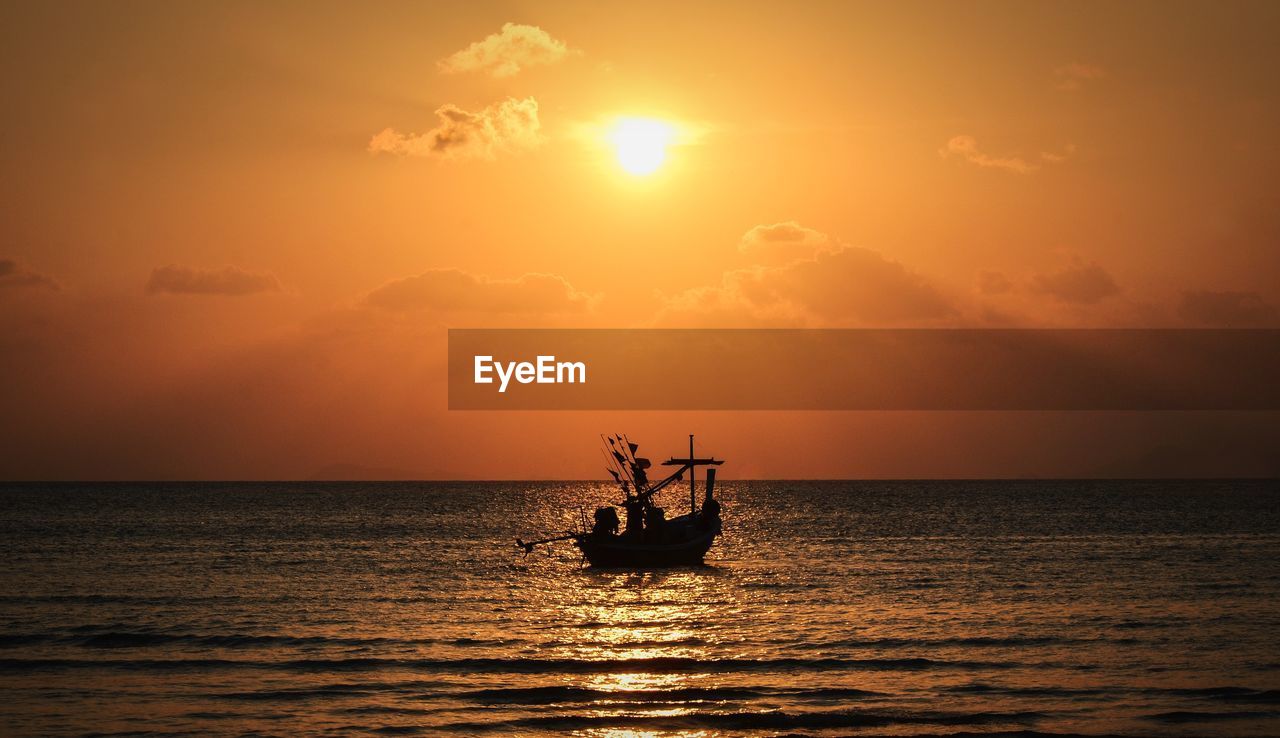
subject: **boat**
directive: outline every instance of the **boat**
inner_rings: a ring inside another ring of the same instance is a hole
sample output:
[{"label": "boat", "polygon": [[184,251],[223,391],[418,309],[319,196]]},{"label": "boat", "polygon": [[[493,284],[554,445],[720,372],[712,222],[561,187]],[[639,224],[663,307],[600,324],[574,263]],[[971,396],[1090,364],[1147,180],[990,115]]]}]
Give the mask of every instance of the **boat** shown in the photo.
[{"label": "boat", "polygon": [[[648,569],[700,565],[722,530],[719,501],[714,498],[716,470],[725,461],[709,457],[698,458],[694,452],[694,435],[689,436],[688,457],[672,457],[661,464],[672,469],[666,477],[656,482],[649,481],[650,459],[635,455],[640,447],[624,435],[601,436],[608,472],[623,493],[623,501],[595,509],[593,525],[588,526],[585,511],[581,511],[580,528],[528,542],[518,538],[516,542],[526,556],[538,546],[568,540],[581,551],[582,561],[596,568]],[[682,481],[687,473],[689,484],[689,513],[668,519],[664,508],[656,504],[656,495]],[[706,467],[704,494],[701,507],[697,499],[697,467]],[[623,519],[618,516],[618,508],[623,509]]]}]

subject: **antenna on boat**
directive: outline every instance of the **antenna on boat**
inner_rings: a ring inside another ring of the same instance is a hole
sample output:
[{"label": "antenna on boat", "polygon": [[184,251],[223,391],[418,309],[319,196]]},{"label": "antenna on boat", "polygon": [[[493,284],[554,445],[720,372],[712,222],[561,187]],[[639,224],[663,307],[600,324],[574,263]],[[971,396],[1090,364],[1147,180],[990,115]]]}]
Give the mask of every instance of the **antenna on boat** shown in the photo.
[{"label": "antenna on boat", "polygon": [[[696,466],[690,465],[690,515],[696,514],[696,492],[695,488],[696,470]],[[689,434],[689,459],[692,460],[695,458],[694,453],[694,434]]]}]

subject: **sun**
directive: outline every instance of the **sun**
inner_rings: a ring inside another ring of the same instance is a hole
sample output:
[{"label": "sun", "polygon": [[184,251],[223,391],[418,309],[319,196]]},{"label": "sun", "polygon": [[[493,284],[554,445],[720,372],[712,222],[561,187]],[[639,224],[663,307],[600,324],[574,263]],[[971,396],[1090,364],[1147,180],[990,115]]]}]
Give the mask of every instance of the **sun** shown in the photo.
[{"label": "sun", "polygon": [[618,119],[607,137],[615,149],[618,162],[625,171],[636,176],[645,176],[651,174],[661,167],[666,158],[667,148],[673,137],[674,131],[671,125],[658,120],[645,118],[622,118]]}]

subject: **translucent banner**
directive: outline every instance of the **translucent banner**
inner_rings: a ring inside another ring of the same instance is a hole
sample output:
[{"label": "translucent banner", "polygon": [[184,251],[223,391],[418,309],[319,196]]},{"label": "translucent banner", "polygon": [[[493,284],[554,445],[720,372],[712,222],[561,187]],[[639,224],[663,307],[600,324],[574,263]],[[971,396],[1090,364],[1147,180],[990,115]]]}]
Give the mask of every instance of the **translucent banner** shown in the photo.
[{"label": "translucent banner", "polygon": [[715,330],[643,329],[450,329],[449,334],[449,408],[456,410],[1280,410],[1280,330],[1148,330],[773,329]]}]

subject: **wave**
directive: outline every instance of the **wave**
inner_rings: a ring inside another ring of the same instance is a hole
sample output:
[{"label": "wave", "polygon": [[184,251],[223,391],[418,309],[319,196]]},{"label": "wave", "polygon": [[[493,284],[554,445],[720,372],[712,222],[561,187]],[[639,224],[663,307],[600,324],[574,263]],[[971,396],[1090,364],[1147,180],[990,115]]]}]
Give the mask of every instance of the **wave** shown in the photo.
[{"label": "wave", "polygon": [[[1127,736],[1119,734],[1103,734],[1091,733],[1087,734],[1054,732],[1047,732],[1031,729],[1016,729],[1012,730],[984,730],[977,732],[966,730],[955,732],[940,733],[936,732],[920,733],[912,733],[896,731],[892,735],[861,732],[857,733],[857,738],[1138,738],[1134,736]],[[792,734],[785,738],[800,738]]]},{"label": "wave", "polygon": [[1122,693],[1137,693],[1163,697],[1174,696],[1226,702],[1240,702],[1260,704],[1280,704],[1280,690],[1263,689],[1235,686],[1224,686],[1200,688],[1173,688],[1109,686],[1074,688],[1068,687],[1027,687],[996,685],[979,682],[945,687],[945,691],[963,694],[994,694],[1027,697],[1055,697],[1071,699],[1085,697],[1112,697]]},{"label": "wave", "polygon": [[779,698],[801,701],[840,701],[890,697],[887,693],[851,688],[795,688],[762,686],[742,687],[698,687],[640,690],[613,690],[554,685],[512,688],[492,688],[451,691],[459,685],[434,680],[428,681],[366,682],[338,683],[304,687],[204,694],[205,698],[240,701],[286,702],[319,699],[365,698],[377,695],[394,694],[411,697],[416,700],[445,699],[485,705],[533,706],[579,704],[628,703],[747,702],[760,699]]},{"label": "wave", "polygon": [[115,631],[72,635],[50,633],[0,634],[0,648],[18,648],[34,645],[65,644],[88,648],[111,649],[143,648],[179,645],[232,649],[245,648],[327,646],[353,647],[422,646],[506,646],[521,643],[522,639],[431,638],[413,639],[402,639],[386,637],[347,637],[259,634],[203,634]]},{"label": "wave", "polygon": [[678,638],[666,639],[641,639],[621,641],[589,640],[574,641],[556,640],[541,642],[537,644],[537,648],[542,649],[571,648],[605,648],[609,649],[624,648],[648,648],[686,646],[708,646],[714,644],[703,638],[692,635]]},{"label": "wave", "polygon": [[241,701],[297,701],[321,698],[344,698],[391,694],[412,695],[419,698],[433,691],[454,687],[450,682],[432,681],[416,681],[340,683],[301,687],[234,692],[218,692],[201,695],[208,698]]},{"label": "wave", "polygon": [[1179,724],[1183,723],[1216,722],[1234,720],[1247,720],[1266,719],[1280,717],[1280,712],[1270,711],[1211,712],[1205,711],[1170,711],[1146,716],[1146,719],[1159,722]]},{"label": "wave", "polygon": [[[1032,729],[990,730],[985,729],[980,731],[964,730],[941,733],[933,731],[919,733],[905,732],[897,728],[892,734],[857,732],[857,738],[1140,738],[1136,735],[1113,734],[1046,732]],[[372,728],[350,724],[339,729],[351,732],[397,735],[408,735],[440,732],[440,728],[411,725],[397,725]],[[787,733],[783,738],[805,738],[811,734]],[[461,728],[451,728],[452,730],[471,731],[470,724],[461,724]],[[473,732],[483,732],[483,727]]]},{"label": "wave", "polygon": [[642,730],[682,730],[703,729],[726,730],[802,730],[892,726],[909,724],[945,726],[1019,725],[1034,724],[1046,716],[1035,712],[976,712],[972,713],[840,711],[791,713],[779,711],[765,712],[701,713],[678,715],[565,715],[528,717],[490,723],[454,723],[442,727],[448,730],[467,733],[492,732],[508,732],[514,728],[527,728],[565,732],[609,728],[622,728]]},{"label": "wave", "polygon": [[816,641],[804,643],[784,642],[793,647],[808,650],[820,650],[832,648],[893,649],[910,649],[960,647],[1037,647],[1067,645],[1129,645],[1142,642],[1133,638],[1073,638],[1054,636],[1038,636],[1021,635],[1004,637],[980,636],[911,639],[907,638],[846,639],[831,641]]},{"label": "wave", "polygon": [[1222,686],[1216,687],[1168,690],[1175,694],[1191,697],[1198,697],[1211,700],[1249,702],[1255,703],[1280,704],[1280,690],[1270,689],[1263,690],[1234,686]]},{"label": "wave", "polygon": [[1044,687],[1018,687],[994,685],[983,683],[971,683],[973,684],[958,685],[942,688],[946,691],[961,694],[996,694],[1012,696],[1033,697],[1049,697],[1072,698],[1115,695],[1120,689],[1103,687],[1093,688]]},{"label": "wave", "polygon": [[[619,623],[611,621],[588,620],[573,624],[565,625],[557,624],[542,626],[541,629],[550,630],[559,630],[565,627],[588,630],[617,628]],[[661,628],[666,628],[670,626],[669,621],[655,620],[638,620],[626,624],[628,629]]]},{"label": "wave", "polygon": [[883,693],[849,688],[798,689],[758,687],[681,688],[644,690],[607,690],[568,686],[543,686],[523,688],[501,688],[474,690],[449,695],[449,697],[491,705],[498,704],[521,705],[545,705],[570,703],[627,702],[747,701],[771,697],[840,699],[873,698],[887,696]]},{"label": "wave", "polygon": [[1060,664],[997,661],[945,660],[923,658],[863,659],[822,658],[812,659],[787,658],[769,659],[701,659],[685,657],[663,657],[599,660],[508,658],[418,659],[356,657],[345,659],[303,659],[268,661],[208,658],[200,659],[0,659],[0,671],[14,672],[81,669],[162,670],[262,669],[302,672],[406,670],[471,673],[476,672],[537,674],[546,673],[698,673],[826,671],[1001,670],[1027,668],[1061,668]]},{"label": "wave", "polygon": [[[347,637],[312,635],[234,633],[172,633],[121,631],[104,631],[69,634],[47,633],[0,634],[0,649],[53,644],[99,649],[147,648],[180,645],[223,649],[327,646],[350,647],[417,647],[421,646],[496,647],[528,643],[524,639],[440,638]],[[872,639],[846,639],[805,643],[787,643],[792,647],[809,651],[833,649],[904,650],[952,647],[1032,647],[1081,644],[1102,644],[1113,645],[1138,642],[1133,639],[1079,639],[1044,636],[979,637],[927,639],[888,638]],[[579,642],[553,641],[540,644],[542,648],[595,645],[617,647],[700,646],[708,644],[704,638],[692,637],[670,640],[653,639],[623,642]]]}]

